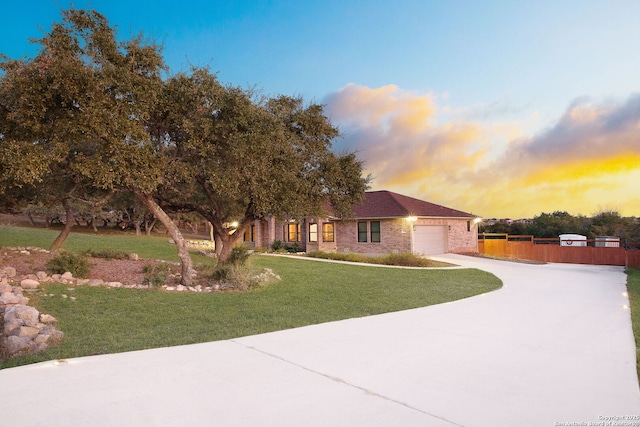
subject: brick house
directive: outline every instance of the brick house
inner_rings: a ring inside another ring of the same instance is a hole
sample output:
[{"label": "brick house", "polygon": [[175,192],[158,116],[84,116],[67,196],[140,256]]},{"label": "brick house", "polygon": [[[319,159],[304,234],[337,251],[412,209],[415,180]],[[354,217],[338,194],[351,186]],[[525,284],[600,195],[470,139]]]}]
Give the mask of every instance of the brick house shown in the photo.
[{"label": "brick house", "polygon": [[477,252],[477,216],[389,191],[367,191],[363,201],[352,207],[353,218],[344,220],[330,216],[326,218],[307,218],[303,221],[293,221],[285,222],[270,218],[258,221],[244,233],[244,242],[253,247],[268,247],[276,240],[289,244],[296,243],[302,251],[351,252],[371,255],[398,252],[412,252],[418,254],[428,255],[451,252]]}]

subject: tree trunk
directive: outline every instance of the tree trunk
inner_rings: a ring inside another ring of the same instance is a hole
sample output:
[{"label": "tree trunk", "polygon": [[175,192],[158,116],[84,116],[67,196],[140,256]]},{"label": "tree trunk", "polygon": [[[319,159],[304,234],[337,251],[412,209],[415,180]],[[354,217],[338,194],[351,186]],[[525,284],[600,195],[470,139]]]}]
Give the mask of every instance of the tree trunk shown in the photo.
[{"label": "tree trunk", "polygon": [[58,252],[69,235],[73,227],[74,223],[74,214],[73,209],[70,203],[68,198],[63,198],[61,202],[65,210],[66,216],[65,225],[63,229],[53,242],[50,247],[50,251],[54,253]]},{"label": "tree trunk", "polygon": [[145,206],[165,227],[168,233],[178,248],[178,255],[181,261],[181,284],[187,286],[192,285],[194,273],[192,262],[188,249],[187,244],[179,229],[163,209],[154,201],[152,197],[137,190],[133,190],[133,193]]},{"label": "tree trunk", "polygon": [[214,250],[217,257],[219,258],[224,244],[222,239],[218,233],[214,233]]},{"label": "tree trunk", "polygon": [[153,229],[157,221],[157,218],[154,217],[151,221],[147,220],[146,221],[145,229],[147,237],[148,236],[150,236]]},{"label": "tree trunk", "polygon": [[207,226],[209,233],[209,237],[210,241],[214,241],[215,243],[214,237],[214,233],[213,226],[210,221],[207,221]]},{"label": "tree trunk", "polygon": [[[233,245],[230,241],[226,241],[222,243],[221,251],[218,254],[218,258],[217,267],[219,267],[224,266],[227,262],[230,255],[233,249]],[[226,240],[228,239],[223,239]]]},{"label": "tree trunk", "polygon": [[231,234],[225,233],[218,236],[218,233],[217,236],[221,242],[221,247],[218,253],[218,240],[216,240],[216,252],[218,256],[217,268],[226,264],[235,244],[242,238],[244,231],[246,227],[237,229],[235,233]]}]

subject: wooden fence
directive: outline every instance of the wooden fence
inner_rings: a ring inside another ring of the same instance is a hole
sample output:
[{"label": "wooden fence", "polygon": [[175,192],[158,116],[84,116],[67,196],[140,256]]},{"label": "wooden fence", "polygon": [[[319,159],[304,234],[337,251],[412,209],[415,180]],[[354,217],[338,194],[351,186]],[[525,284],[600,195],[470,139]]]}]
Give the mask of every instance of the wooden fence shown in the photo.
[{"label": "wooden fence", "polygon": [[[586,241],[587,246],[560,246],[560,239],[539,239],[532,236],[512,236],[505,234],[485,234],[478,235],[478,250],[482,254],[499,257],[549,262],[585,264],[604,265],[615,265],[636,268],[640,268],[640,250],[628,250],[623,247],[599,247],[594,245],[594,241]],[[585,241],[580,241],[580,244],[585,244]]]}]

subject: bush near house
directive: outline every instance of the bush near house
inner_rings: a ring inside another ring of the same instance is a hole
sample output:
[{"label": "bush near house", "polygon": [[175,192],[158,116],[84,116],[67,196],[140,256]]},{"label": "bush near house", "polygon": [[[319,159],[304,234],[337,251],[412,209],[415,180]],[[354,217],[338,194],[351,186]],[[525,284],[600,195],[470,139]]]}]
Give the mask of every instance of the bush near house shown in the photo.
[{"label": "bush near house", "polygon": [[443,267],[452,266],[451,264],[427,259],[408,252],[394,253],[378,256],[370,256],[354,253],[331,253],[320,251],[312,251],[307,254],[308,257],[353,262],[384,265],[399,266],[422,267]]}]

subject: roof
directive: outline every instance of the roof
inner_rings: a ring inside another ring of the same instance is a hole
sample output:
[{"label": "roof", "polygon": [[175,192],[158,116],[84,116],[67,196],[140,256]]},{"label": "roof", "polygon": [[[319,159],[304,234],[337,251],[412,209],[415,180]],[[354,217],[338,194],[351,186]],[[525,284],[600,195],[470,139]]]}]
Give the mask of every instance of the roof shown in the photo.
[{"label": "roof", "polygon": [[428,202],[389,191],[384,190],[382,191],[375,191],[365,192],[365,199],[352,207],[353,214],[357,218],[399,218],[411,216],[422,217],[453,218],[475,218],[475,215]]}]

